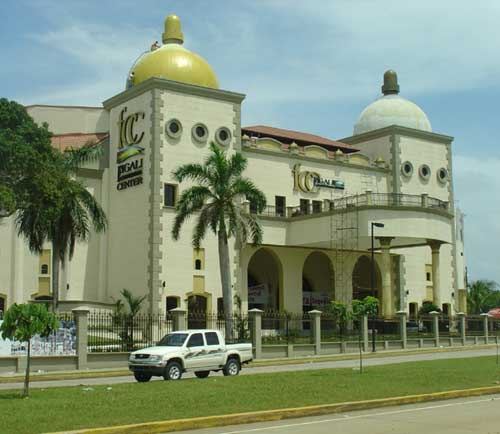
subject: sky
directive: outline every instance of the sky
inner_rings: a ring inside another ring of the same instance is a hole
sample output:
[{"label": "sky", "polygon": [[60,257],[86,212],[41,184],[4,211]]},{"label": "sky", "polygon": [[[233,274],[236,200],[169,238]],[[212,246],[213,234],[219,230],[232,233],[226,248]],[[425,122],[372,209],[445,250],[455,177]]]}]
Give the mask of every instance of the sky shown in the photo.
[{"label": "sky", "polygon": [[350,136],[355,122],[364,107],[380,96],[383,72],[391,68],[398,72],[401,95],[415,102],[427,113],[434,131],[453,136],[455,201],[465,214],[466,254],[470,279],[491,279],[500,282],[500,117],[500,0],[421,0],[417,1],[385,0],[154,0],[133,1],[129,0],[1,0],[0,52],[4,61],[0,70],[0,96],[28,104],[98,105],[123,89],[128,71],[134,60],[156,40],[161,40],[164,17],[173,12],[182,19],[186,47],[202,55],[216,71],[222,89],[245,93],[247,97],[242,108],[242,125],[262,124],[308,132],[335,139]]}]

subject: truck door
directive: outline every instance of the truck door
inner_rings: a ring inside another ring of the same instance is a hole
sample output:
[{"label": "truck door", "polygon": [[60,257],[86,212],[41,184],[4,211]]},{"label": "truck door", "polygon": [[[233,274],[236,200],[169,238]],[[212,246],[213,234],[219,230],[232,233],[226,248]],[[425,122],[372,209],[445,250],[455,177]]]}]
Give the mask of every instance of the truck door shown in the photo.
[{"label": "truck door", "polygon": [[185,365],[186,369],[194,369],[206,366],[206,358],[207,354],[205,345],[203,335],[202,333],[193,333],[189,338],[186,346],[188,351],[185,357]]},{"label": "truck door", "polygon": [[220,342],[218,334],[215,332],[205,332],[205,335],[207,354],[206,356],[207,366],[214,367],[218,367],[222,365],[224,357],[224,345]]}]

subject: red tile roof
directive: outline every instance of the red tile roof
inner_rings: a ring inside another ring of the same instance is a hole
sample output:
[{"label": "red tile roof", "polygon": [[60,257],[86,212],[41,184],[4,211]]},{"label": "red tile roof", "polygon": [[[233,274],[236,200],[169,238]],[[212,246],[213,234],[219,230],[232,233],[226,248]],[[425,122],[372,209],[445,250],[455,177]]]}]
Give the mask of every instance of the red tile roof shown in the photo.
[{"label": "red tile roof", "polygon": [[79,148],[90,142],[100,142],[108,137],[110,133],[69,133],[67,134],[53,135],[51,139],[53,146],[61,151],[71,148]]},{"label": "red tile roof", "polygon": [[299,145],[303,146],[312,145],[317,145],[329,150],[335,150],[339,149],[346,153],[352,153],[360,150],[348,144],[336,141],[316,135],[292,130],[283,129],[260,125],[255,125],[257,126],[242,127],[242,134],[247,134],[248,136],[265,137],[273,138],[286,143],[290,143],[295,142]]}]

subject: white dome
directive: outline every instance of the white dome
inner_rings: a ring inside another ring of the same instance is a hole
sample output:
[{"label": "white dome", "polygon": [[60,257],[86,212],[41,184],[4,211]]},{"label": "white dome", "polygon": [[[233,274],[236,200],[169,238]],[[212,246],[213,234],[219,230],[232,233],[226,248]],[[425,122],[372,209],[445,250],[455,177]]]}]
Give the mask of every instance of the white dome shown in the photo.
[{"label": "white dome", "polygon": [[354,135],[360,134],[393,125],[401,126],[430,132],[432,131],[430,122],[426,115],[421,108],[414,103],[398,95],[399,91],[399,86],[397,83],[397,74],[393,71],[387,71],[384,75],[384,85],[382,88],[384,95],[366,107],[363,111],[354,127]]}]

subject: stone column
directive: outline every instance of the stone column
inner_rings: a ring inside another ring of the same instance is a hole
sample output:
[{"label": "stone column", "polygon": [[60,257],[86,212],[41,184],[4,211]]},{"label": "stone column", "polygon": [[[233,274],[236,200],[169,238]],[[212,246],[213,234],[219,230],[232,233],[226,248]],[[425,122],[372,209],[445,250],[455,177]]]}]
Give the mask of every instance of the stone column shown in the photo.
[{"label": "stone column", "polygon": [[459,312],[458,311],[457,316],[459,319],[459,326],[461,337],[461,341],[463,346],[467,345],[466,344],[466,316],[464,312]]},{"label": "stone column", "polygon": [[402,348],[405,349],[407,348],[407,330],[406,326],[407,320],[407,315],[406,311],[398,311],[397,314],[399,318],[400,338],[401,336],[402,344]]},{"label": "stone column", "polygon": [[178,331],[187,330],[187,326],[186,315],[187,314],[186,310],[185,310],[181,308],[176,308],[169,311],[171,312],[173,319],[173,331]]},{"label": "stone column", "polygon": [[373,201],[372,190],[366,190],[365,195],[366,193],[366,204],[368,205],[372,205],[373,203]]},{"label": "stone column", "polygon": [[423,208],[427,208],[428,206],[428,195],[427,193],[423,193],[422,195],[421,193],[421,205]]},{"label": "stone column", "polygon": [[315,346],[315,354],[318,355],[321,353],[321,316],[322,312],[318,310],[313,310],[308,312],[311,319],[313,337],[313,341]]},{"label": "stone column", "polygon": [[72,310],[75,319],[76,325],[76,340],[77,368],[78,370],[87,369],[88,335],[88,316],[90,312],[89,307],[79,307]]},{"label": "stone column", "polygon": [[367,352],[369,348],[369,344],[368,325],[368,317],[367,315],[363,315],[361,319],[361,326],[363,345],[363,351]]},{"label": "stone column", "polygon": [[436,311],[431,311],[430,314],[432,318],[432,324],[433,332],[435,340],[435,346],[439,348],[439,317],[440,313]]},{"label": "stone column", "polygon": [[382,286],[382,316],[387,317],[392,317],[394,313],[394,304],[392,286],[391,260],[390,253],[390,244],[393,238],[391,237],[377,237],[380,243],[382,264],[381,270]]},{"label": "stone column", "polygon": [[431,248],[432,256],[432,270],[433,292],[433,302],[437,307],[441,309],[442,305],[441,291],[440,284],[440,248],[442,243],[438,241],[428,241]]},{"label": "stone column", "polygon": [[254,356],[256,360],[262,357],[262,315],[263,311],[255,308],[248,311],[250,321],[251,325],[251,331],[252,345],[254,349]]},{"label": "stone column", "polygon": [[489,314],[487,313],[483,313],[482,312],[481,317],[483,317],[483,327],[485,339],[485,344],[488,344],[489,342]]}]

